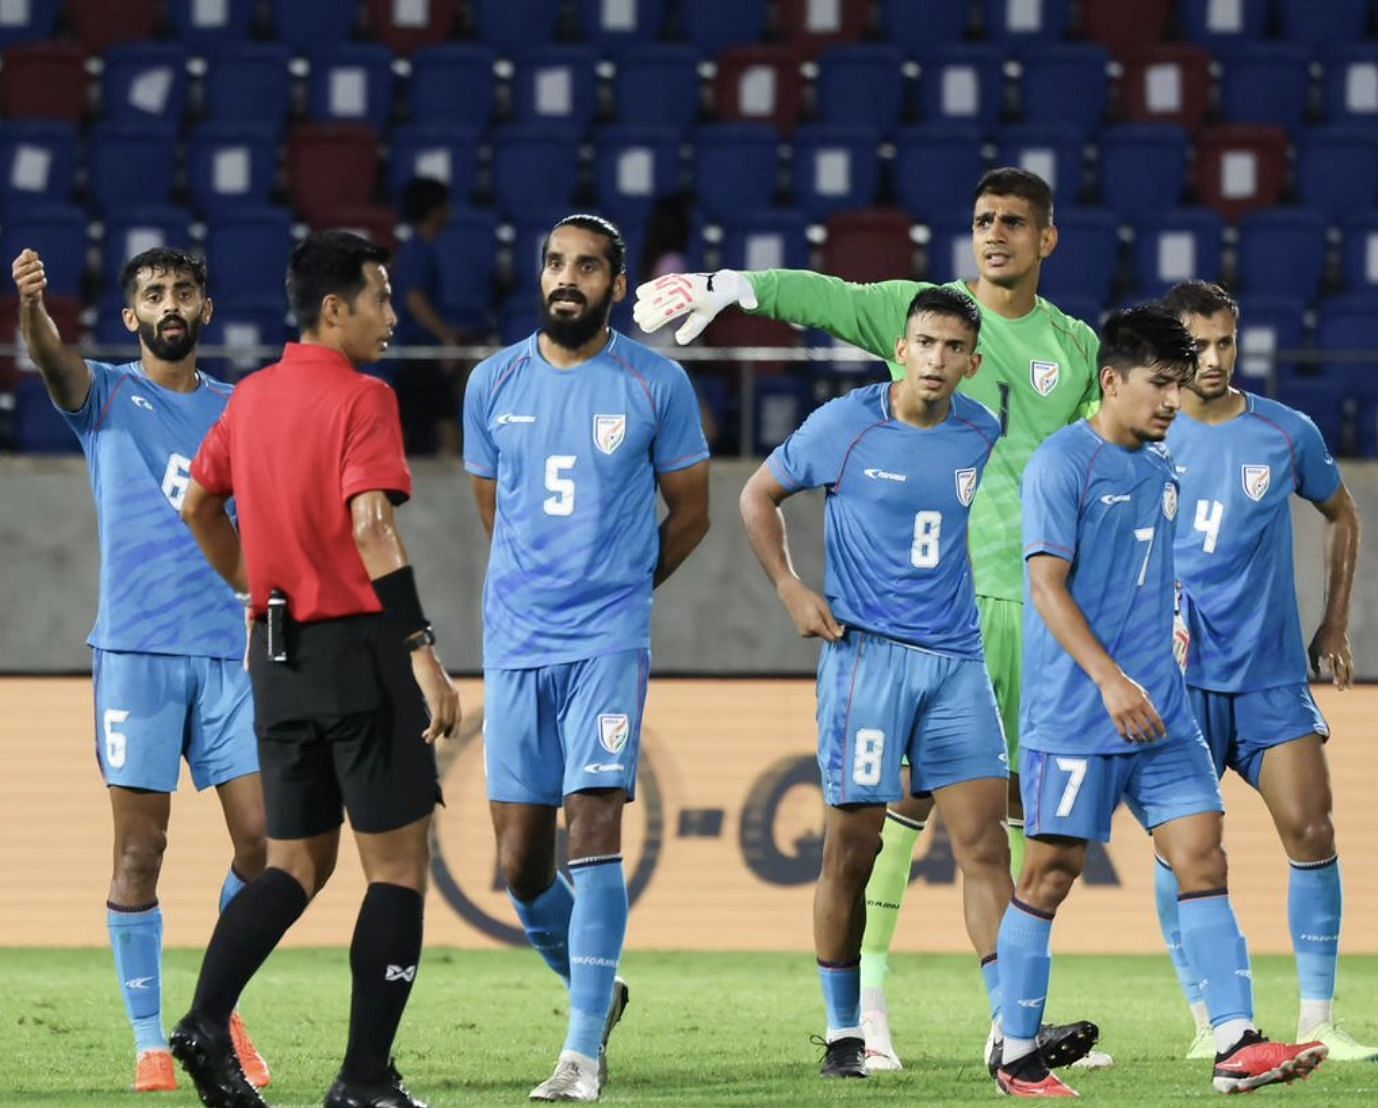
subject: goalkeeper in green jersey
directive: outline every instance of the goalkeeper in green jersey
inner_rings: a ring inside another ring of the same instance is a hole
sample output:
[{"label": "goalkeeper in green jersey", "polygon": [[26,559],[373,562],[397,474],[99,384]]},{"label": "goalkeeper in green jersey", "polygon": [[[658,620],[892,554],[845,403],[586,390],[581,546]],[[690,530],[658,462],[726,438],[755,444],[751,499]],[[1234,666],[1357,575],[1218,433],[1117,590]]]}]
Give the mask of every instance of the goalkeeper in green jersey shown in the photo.
[{"label": "goalkeeper in green jersey", "polygon": [[[970,517],[970,549],[986,662],[996,692],[1010,760],[1008,827],[1013,871],[1017,877],[1024,853],[1023,812],[1017,777],[1023,594],[1020,482],[1025,465],[1037,446],[1053,432],[1092,413],[1098,402],[1097,339],[1090,325],[1070,317],[1036,294],[1041,268],[1058,243],[1050,188],[1037,174],[1003,167],[984,174],[975,190],[971,243],[979,278],[948,285],[976,300],[981,310],[981,370],[958,387],[998,415],[1003,430],[977,492]],[[680,343],[690,342],[727,306],[825,331],[886,361],[897,380],[904,370],[894,360],[894,337],[903,332],[908,305],[925,284],[904,279],[860,286],[813,272],[773,270],[745,273],[722,269],[716,273],[666,275],[638,288],[635,321],[648,332],[687,315],[675,336]],[[933,805],[930,797],[915,797],[889,808],[881,847],[867,890],[867,917],[862,959],[862,1010],[869,1070],[900,1069],[890,1036],[884,990],[888,953],[907,886],[915,844]],[[1092,1051],[1089,1060],[1108,1065],[1108,1056]],[[987,1054],[1000,1033],[994,1022]]]}]

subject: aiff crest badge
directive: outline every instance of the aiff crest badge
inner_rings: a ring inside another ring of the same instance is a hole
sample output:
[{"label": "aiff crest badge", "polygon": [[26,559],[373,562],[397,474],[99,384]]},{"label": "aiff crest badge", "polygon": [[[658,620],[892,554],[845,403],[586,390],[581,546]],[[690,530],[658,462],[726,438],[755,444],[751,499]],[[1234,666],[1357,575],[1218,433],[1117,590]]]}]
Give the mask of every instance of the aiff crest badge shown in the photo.
[{"label": "aiff crest badge", "polygon": [[972,501],[977,484],[977,472],[975,468],[965,468],[954,471],[956,494],[960,503],[964,506],[969,506]]},{"label": "aiff crest badge", "polygon": [[602,714],[598,716],[599,741],[603,748],[612,754],[618,754],[626,745],[630,733],[629,720],[627,714]]},{"label": "aiff crest badge", "polygon": [[1045,397],[1049,395],[1057,385],[1060,377],[1060,368],[1059,363],[1050,361],[1032,360],[1030,364],[1030,378],[1032,386],[1039,395]]},{"label": "aiff crest badge", "polygon": [[1164,487],[1162,502],[1163,515],[1169,520],[1175,519],[1178,508],[1178,487],[1174,481],[1167,481]]},{"label": "aiff crest badge", "polygon": [[607,455],[611,455],[625,440],[626,426],[626,415],[594,415],[594,439],[598,450]]},{"label": "aiff crest badge", "polygon": [[1253,501],[1260,501],[1269,489],[1271,481],[1271,470],[1269,465],[1254,465],[1244,464],[1241,471],[1243,490]]}]

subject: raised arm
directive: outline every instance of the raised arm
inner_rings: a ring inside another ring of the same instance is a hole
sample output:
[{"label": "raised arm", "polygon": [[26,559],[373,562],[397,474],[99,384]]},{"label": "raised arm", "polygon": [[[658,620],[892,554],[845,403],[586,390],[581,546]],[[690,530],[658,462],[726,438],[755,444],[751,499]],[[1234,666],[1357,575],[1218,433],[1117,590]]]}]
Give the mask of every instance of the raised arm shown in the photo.
[{"label": "raised arm", "polygon": [[19,296],[19,330],[30,356],[36,365],[55,404],[66,411],[76,411],[83,407],[91,386],[92,376],[90,368],[76,352],[65,345],[44,303],[46,278],[41,257],[31,249],[24,249],[12,263],[12,274]]},{"label": "raised arm", "polygon": [[660,493],[669,511],[659,527],[659,556],[653,581],[656,588],[670,577],[708,533],[710,527],[709,508],[709,463],[704,461],[685,468],[660,474],[657,478]]},{"label": "raised arm", "polygon": [[1318,679],[1328,669],[1336,688],[1343,690],[1351,686],[1353,674],[1353,660],[1347,631],[1352,588],[1361,532],[1361,524],[1355,501],[1346,487],[1342,484],[1334,496],[1316,505],[1327,521],[1325,532],[1325,607],[1321,623],[1310,644],[1308,652],[1312,671]]}]

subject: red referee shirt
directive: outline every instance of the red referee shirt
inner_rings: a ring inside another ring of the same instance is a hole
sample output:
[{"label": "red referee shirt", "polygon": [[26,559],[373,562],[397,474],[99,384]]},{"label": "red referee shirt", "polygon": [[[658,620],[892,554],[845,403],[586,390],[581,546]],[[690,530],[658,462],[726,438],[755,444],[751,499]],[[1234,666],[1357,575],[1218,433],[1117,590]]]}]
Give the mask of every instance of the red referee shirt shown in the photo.
[{"label": "red referee shirt", "polygon": [[305,622],[381,611],[381,607],[354,542],[349,499],[366,491],[386,491],[398,504],[412,492],[395,395],[385,383],[359,373],[343,355],[318,345],[288,343],[281,360],[238,384],[226,409],[205,438],[191,466],[191,476],[213,495],[235,498],[255,617],[263,617],[272,588],[286,592],[290,617]]}]

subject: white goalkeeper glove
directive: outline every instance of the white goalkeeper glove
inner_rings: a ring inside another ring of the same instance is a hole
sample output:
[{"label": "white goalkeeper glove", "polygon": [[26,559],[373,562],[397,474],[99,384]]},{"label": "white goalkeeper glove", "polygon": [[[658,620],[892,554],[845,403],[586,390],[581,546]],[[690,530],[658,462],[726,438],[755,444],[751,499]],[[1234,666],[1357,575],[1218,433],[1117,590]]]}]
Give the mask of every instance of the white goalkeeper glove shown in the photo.
[{"label": "white goalkeeper glove", "polygon": [[721,269],[714,273],[667,274],[637,287],[633,318],[645,333],[653,333],[662,326],[687,314],[688,318],[675,334],[676,341],[683,346],[693,341],[724,308],[735,305],[748,309],[756,308],[757,300],[753,286],[743,274],[729,269]]}]

